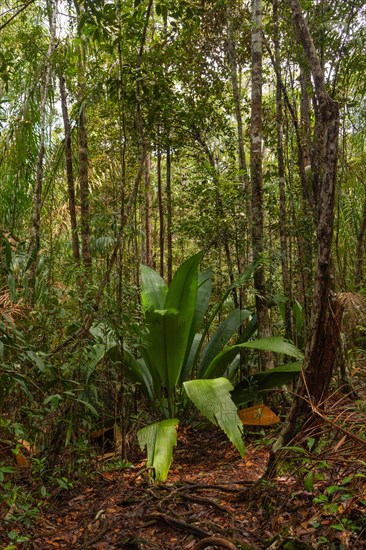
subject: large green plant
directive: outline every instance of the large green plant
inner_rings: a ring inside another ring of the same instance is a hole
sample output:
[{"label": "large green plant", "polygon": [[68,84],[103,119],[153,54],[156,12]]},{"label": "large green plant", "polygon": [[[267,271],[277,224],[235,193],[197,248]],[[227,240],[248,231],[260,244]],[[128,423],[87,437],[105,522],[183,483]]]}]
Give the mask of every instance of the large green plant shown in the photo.
[{"label": "large green plant", "polygon": [[[210,299],[212,282],[210,271],[199,273],[200,254],[196,254],[184,262],[176,272],[169,288],[157,272],[146,266],[141,267],[142,280],[141,295],[145,329],[141,343],[138,347],[139,357],[135,358],[130,351],[126,349],[126,360],[129,377],[135,382],[140,384],[142,390],[149,399],[158,403],[161,411],[165,417],[174,418],[182,403],[182,383],[196,375],[200,378],[211,378],[222,375],[238,351],[229,358],[225,357],[216,368],[212,377],[210,366],[212,362],[223,349],[229,340],[236,334],[243,321],[251,317],[251,312],[247,310],[234,310],[221,323],[207,342],[207,335],[216,317],[231,289],[226,292],[219,304],[217,304],[208,320],[204,323]],[[243,284],[251,277],[256,265],[252,265],[242,276],[237,284]],[[256,329],[255,318],[241,338],[249,338]]]},{"label": "large green plant", "polygon": [[[169,288],[158,273],[146,266],[141,267],[142,279],[141,298],[145,329],[142,342],[138,347],[139,357],[135,358],[127,349],[125,356],[128,374],[133,381],[138,383],[149,400],[157,403],[161,413],[167,419],[142,429],[138,434],[140,445],[147,448],[149,466],[154,466],[156,479],[165,480],[172,457],[172,450],[176,440],[174,435],[178,422],[176,417],[182,409],[188,396],[208,419],[221,427],[243,456],[244,446],[241,435],[242,428],[231,393],[234,389],[230,382],[222,376],[243,347],[262,349],[288,354],[300,358],[299,350],[280,338],[269,338],[249,342],[256,329],[256,320],[252,319],[235,345],[225,348],[244,320],[252,316],[248,310],[235,310],[229,314],[205,345],[208,332],[216,315],[229,294],[231,287],[217,306],[203,328],[202,334],[197,332],[205,317],[209,303],[211,290],[211,272],[199,273],[200,254],[196,254],[184,262],[177,271]],[[253,263],[235,285],[243,284],[248,280],[256,267]],[[197,375],[200,379],[191,380]]]}]

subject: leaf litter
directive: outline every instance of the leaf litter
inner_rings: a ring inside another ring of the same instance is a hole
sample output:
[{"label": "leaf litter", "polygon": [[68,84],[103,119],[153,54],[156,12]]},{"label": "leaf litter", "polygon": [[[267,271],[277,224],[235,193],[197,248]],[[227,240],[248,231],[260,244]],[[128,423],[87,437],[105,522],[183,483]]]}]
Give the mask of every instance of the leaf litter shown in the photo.
[{"label": "leaf litter", "polygon": [[[365,426],[366,411],[361,407],[357,410],[344,399],[333,398],[333,404],[337,413],[329,406],[327,422],[318,416],[306,425],[287,452],[286,464],[294,464],[272,480],[261,481],[268,459],[269,443],[265,446],[255,431],[246,435],[247,452],[242,459],[221,432],[213,427],[201,431],[191,428],[180,431],[172,465],[166,482],[153,485],[142,455],[136,446],[131,457],[135,467],[103,471],[103,460],[96,461],[96,469],[90,481],[78,483],[72,490],[55,492],[42,509],[36,521],[27,529],[13,522],[0,522],[0,542],[8,540],[6,534],[11,528],[30,539],[13,548],[48,549],[56,548],[110,550],[119,548],[137,550],[171,549],[198,550],[202,548],[291,549],[323,548],[338,549],[366,548],[366,531],[348,524],[354,518],[357,525],[366,525],[366,447],[362,450],[362,434],[357,436],[353,426]],[[326,428],[328,445],[316,457],[311,447],[313,440],[323,438]],[[352,426],[343,432],[342,415],[352,420]],[[275,435],[277,427],[266,432],[267,438]],[[306,461],[294,451],[303,448]],[[358,444],[356,461],[349,458]],[[317,475],[319,463],[324,465],[324,473]],[[337,425],[340,431],[337,437]]]}]

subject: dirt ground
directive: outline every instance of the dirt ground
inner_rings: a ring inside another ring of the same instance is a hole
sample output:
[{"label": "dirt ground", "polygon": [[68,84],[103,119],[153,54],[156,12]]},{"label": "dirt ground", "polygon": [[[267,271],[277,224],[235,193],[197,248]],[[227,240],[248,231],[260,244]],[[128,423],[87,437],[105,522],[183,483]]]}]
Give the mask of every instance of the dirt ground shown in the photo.
[{"label": "dirt ground", "polygon": [[[77,483],[71,489],[54,491],[35,522],[28,529],[10,522],[0,522],[0,541],[6,549],[7,532],[12,529],[29,538],[28,542],[21,543],[13,547],[43,550],[56,548],[110,550],[120,548],[128,550],[152,550],[156,549],[199,550],[203,548],[256,549],[299,549],[316,548],[341,550],[349,548],[358,550],[366,547],[366,446],[354,455],[357,441],[338,434],[328,452],[328,463],[332,460],[331,475],[341,483],[350,472],[359,484],[347,498],[339,501],[335,513],[322,503],[314,501],[316,495],[327,494],[322,485],[330,482],[320,480],[310,488],[300,473],[301,463],[295,461],[292,469],[285,469],[274,481],[258,483],[266,467],[270,445],[264,445],[262,436],[252,433],[246,436],[247,453],[242,459],[222,433],[214,428],[201,430],[191,428],[180,432],[172,466],[167,481],[163,484],[153,485],[144,467],[145,461],[136,450],[132,460],[134,467],[112,469],[112,463],[104,460],[98,462],[89,480]],[[365,527],[338,529],[334,527],[335,514],[341,522],[344,517],[349,521]],[[357,420],[358,427],[366,418],[366,409]],[[267,438],[276,433],[267,429]],[[336,461],[342,456],[341,465]]]}]

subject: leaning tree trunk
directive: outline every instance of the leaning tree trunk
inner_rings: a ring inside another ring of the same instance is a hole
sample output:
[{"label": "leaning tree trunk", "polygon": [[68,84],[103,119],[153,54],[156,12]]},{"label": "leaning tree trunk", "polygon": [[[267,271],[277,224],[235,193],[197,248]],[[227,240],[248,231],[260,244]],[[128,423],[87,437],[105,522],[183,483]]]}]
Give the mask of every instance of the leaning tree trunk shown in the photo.
[{"label": "leaning tree trunk", "polygon": [[[263,201],[262,162],[262,39],[262,0],[253,0],[252,59],[252,88],[251,111],[251,131],[250,161],[252,192],[252,243],[254,259],[263,259],[264,245],[264,224]],[[266,295],[266,287],[264,267],[263,262],[254,274],[254,285],[256,292],[256,308],[258,320],[258,332],[260,337],[266,337],[271,336],[271,330]],[[269,352],[261,352],[262,367],[266,369],[274,367],[273,354]]]},{"label": "leaning tree trunk", "polygon": [[330,293],[331,251],[333,232],[338,144],[339,112],[338,105],[327,93],[323,71],[308,27],[304,18],[299,0],[288,0],[293,14],[294,22],[311,69],[315,90],[319,118],[317,126],[322,135],[318,136],[317,143],[322,143],[323,147],[319,154],[320,165],[319,180],[320,185],[317,224],[317,235],[318,249],[314,287],[312,312],[305,352],[304,366],[299,381],[295,398],[280,436],[274,445],[270,463],[273,467],[276,454],[294,435],[297,421],[309,410],[306,405],[309,400],[317,407],[326,395],[331,378],[336,350],[339,344],[340,313]]}]

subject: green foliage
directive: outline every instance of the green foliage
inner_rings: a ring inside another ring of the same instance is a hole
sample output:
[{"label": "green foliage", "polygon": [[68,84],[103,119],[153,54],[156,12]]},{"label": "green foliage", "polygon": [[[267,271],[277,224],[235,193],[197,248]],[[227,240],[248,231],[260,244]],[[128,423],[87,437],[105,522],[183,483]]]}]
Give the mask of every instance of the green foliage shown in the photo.
[{"label": "green foliage", "polygon": [[[252,336],[257,322],[250,322],[239,338],[241,343],[224,348],[228,341],[235,335],[238,341],[237,332],[242,323],[250,318],[250,312],[246,310],[234,310],[223,320],[203,348],[204,339],[216,316],[232,289],[248,281],[257,264],[249,267],[236,283],[226,292],[206,323],[202,335],[196,332],[204,319],[209,302],[211,287],[211,272],[200,274],[198,270],[202,254],[196,254],[184,262],[173,277],[169,290],[158,274],[144,265],[142,269],[141,303],[144,311],[145,329],[142,342],[138,347],[141,357],[135,358],[129,350],[125,350],[126,372],[135,383],[139,383],[148,399],[159,402],[160,411],[167,417],[174,418],[179,411],[186,407],[186,399],[181,390],[182,383],[186,394],[209,420],[220,427],[243,456],[242,425],[236,411],[236,404],[253,400],[253,391],[262,392],[289,381],[301,368],[300,363],[279,367],[268,373],[259,373],[257,377],[242,383],[235,391],[230,381],[221,376],[243,348],[266,350],[302,358],[302,353],[294,346],[280,338],[270,338],[243,342]],[[155,451],[162,442],[160,432],[156,432],[159,422],[151,432],[146,428],[150,444],[150,457],[147,462],[152,466]],[[198,371],[199,380],[186,380],[193,377]],[[164,462],[165,467],[171,457],[169,452]]]},{"label": "green foliage", "polygon": [[239,351],[242,349],[255,349],[274,352],[288,355],[299,359],[303,359],[303,355],[301,351],[297,349],[294,345],[280,337],[271,337],[269,338],[264,338],[252,341],[240,343],[226,348],[216,355],[216,356],[211,362],[204,373],[202,373],[202,377],[207,378],[217,376],[218,372],[222,371]]},{"label": "green foliage", "polygon": [[269,392],[275,388],[289,383],[294,377],[298,375],[302,367],[302,362],[297,362],[295,363],[288,363],[270,370],[258,372],[245,379],[241,382],[237,384],[231,393],[232,398],[236,405],[240,406],[252,401],[257,401],[265,393]]},{"label": "green foliage", "polygon": [[221,378],[209,380],[195,380],[187,381],[183,384],[188,396],[193,402],[204,416],[214,424],[218,425],[225,433],[229,439],[238,450],[242,457],[245,452],[242,436],[243,426],[237,414],[237,408],[230,396],[230,392],[233,388],[232,384],[225,378]]},{"label": "green foliage", "polygon": [[[208,308],[211,290],[211,272],[199,273],[199,265],[202,255],[196,254],[184,262],[176,272],[169,289],[158,274],[146,266],[142,267],[141,301],[144,313],[145,329],[141,343],[138,347],[141,357],[135,358],[128,348],[125,354],[128,374],[132,381],[139,383],[146,396],[151,400],[157,399],[164,415],[174,417],[176,413],[178,395],[175,387],[180,388],[183,382],[194,375],[197,369],[199,378],[204,376],[207,366],[237,332],[241,324],[250,317],[250,312],[235,310],[222,322],[204,348],[204,342],[207,334],[230,291],[225,292],[222,299],[204,326],[202,334],[196,333],[204,320]],[[244,284],[252,274],[254,267],[250,267],[240,279],[240,283]],[[227,363],[222,363],[215,373],[221,375],[227,367]],[[167,401],[164,397],[166,391]]]},{"label": "green foliage", "polygon": [[150,425],[140,430],[137,434],[141,450],[147,449],[147,468],[154,468],[154,477],[156,481],[165,481],[169,470],[172,459],[173,449],[177,442],[177,428],[179,420],[175,418],[164,420]]}]

